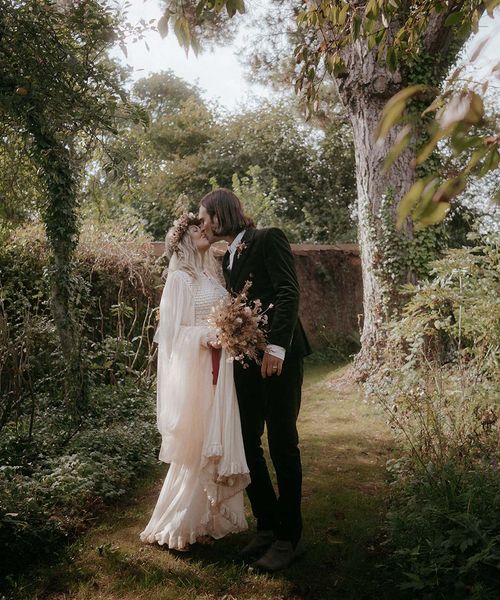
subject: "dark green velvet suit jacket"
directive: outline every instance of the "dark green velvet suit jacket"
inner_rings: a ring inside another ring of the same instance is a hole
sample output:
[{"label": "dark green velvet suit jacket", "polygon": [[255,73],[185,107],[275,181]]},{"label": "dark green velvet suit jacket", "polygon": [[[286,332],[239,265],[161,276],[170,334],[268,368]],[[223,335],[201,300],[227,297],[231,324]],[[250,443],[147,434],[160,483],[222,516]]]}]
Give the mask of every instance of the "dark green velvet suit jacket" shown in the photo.
[{"label": "dark green velvet suit jacket", "polygon": [[260,298],[264,311],[273,303],[273,307],[266,313],[269,319],[268,336],[268,343],[282,346],[289,354],[305,356],[311,352],[307,338],[298,317],[299,303],[299,287],[290,245],[284,233],[278,228],[259,229],[249,228],[245,233],[239,248],[234,257],[231,271],[228,271],[229,251],[225,255],[223,261],[223,271],[228,291],[238,293],[249,279],[252,283],[248,296],[250,302]]}]

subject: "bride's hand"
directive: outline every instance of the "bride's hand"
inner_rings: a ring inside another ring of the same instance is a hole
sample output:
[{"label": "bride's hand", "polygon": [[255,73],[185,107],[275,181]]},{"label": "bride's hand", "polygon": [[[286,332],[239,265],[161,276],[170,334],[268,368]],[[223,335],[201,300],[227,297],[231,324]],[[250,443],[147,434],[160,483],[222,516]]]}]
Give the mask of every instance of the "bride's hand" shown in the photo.
[{"label": "bride's hand", "polygon": [[211,329],[209,333],[208,340],[208,346],[214,349],[220,349],[221,347],[220,341],[219,341],[214,329]]},{"label": "bride's hand", "polygon": [[220,349],[221,347],[214,329],[209,327],[206,332],[201,341],[202,345],[208,348]]}]

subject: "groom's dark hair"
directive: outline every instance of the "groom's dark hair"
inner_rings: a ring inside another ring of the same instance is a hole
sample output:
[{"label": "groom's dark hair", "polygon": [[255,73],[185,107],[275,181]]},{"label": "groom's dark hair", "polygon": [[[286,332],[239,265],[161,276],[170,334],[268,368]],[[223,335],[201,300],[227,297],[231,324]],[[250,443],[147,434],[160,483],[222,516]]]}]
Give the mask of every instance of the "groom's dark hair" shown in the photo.
[{"label": "groom's dark hair", "polygon": [[217,216],[218,226],[218,230],[213,232],[220,236],[227,236],[236,234],[249,227],[255,227],[254,221],[249,217],[244,214],[240,199],[230,190],[225,188],[219,188],[205,195],[202,199],[200,204],[204,207],[212,220]]}]

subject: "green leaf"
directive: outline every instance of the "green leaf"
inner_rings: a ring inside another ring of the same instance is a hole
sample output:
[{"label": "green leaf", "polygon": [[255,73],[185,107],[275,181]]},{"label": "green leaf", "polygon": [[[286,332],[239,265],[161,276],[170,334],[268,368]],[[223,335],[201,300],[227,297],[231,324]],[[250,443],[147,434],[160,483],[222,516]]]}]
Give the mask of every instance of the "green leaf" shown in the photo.
[{"label": "green leaf", "polygon": [[468,112],[464,120],[469,123],[474,124],[478,123],[484,115],[484,106],[483,99],[478,94],[474,92],[470,92],[470,107]]},{"label": "green leaf", "polygon": [[226,9],[228,14],[231,18],[238,12],[242,15],[245,11],[245,7],[244,2],[243,0],[227,0],[226,3]]},{"label": "green leaf", "polygon": [[440,95],[433,100],[433,102],[421,113],[421,117],[431,112],[434,112],[443,106],[444,101],[443,97]]},{"label": "green leaf", "polygon": [[446,19],[444,25],[448,27],[450,27],[459,23],[462,18],[462,13],[461,13],[457,11],[450,14]]},{"label": "green leaf", "polygon": [[500,162],[500,155],[497,149],[492,148],[487,155],[484,163],[479,171],[479,177],[483,177],[487,173],[490,171],[494,171],[498,166]]},{"label": "green leaf", "polygon": [[416,227],[415,227],[417,231],[423,228],[437,223],[442,222],[449,210],[450,204],[446,202],[440,202],[438,203],[430,202],[427,206],[425,210],[419,217],[415,219],[416,223]]},{"label": "green leaf", "polygon": [[364,33],[367,34],[371,33],[376,27],[378,24],[376,19],[371,17],[365,17],[363,24]]},{"label": "green leaf", "polygon": [[376,17],[378,14],[378,8],[377,1],[375,0],[369,0],[365,8],[365,15],[367,16],[372,15],[370,16]]},{"label": "green leaf", "polygon": [[360,33],[361,23],[361,19],[358,14],[355,14],[352,19],[352,34],[354,41],[358,39]]},{"label": "green leaf", "polygon": [[187,54],[189,48],[191,44],[191,32],[189,22],[186,17],[178,17],[175,21],[174,27],[174,31],[178,41],[181,46],[185,49]]},{"label": "green leaf", "polygon": [[220,13],[224,7],[225,5],[225,0],[215,0],[214,7],[215,11],[218,13]]},{"label": "green leaf", "polygon": [[462,192],[465,188],[467,184],[467,178],[461,174],[460,176],[452,178],[447,180],[443,183],[441,185],[433,195],[432,200],[435,203],[448,203],[456,196]]},{"label": "green leaf", "polygon": [[234,0],[227,0],[226,5],[226,10],[228,14],[228,15],[231,19],[236,13],[236,6]]},{"label": "green leaf", "polygon": [[397,213],[398,214],[397,218],[396,227],[399,229],[403,225],[404,221],[410,214],[421,195],[426,184],[426,179],[419,179],[414,183],[410,189],[401,200],[398,206]]},{"label": "green leaf", "polygon": [[397,65],[397,58],[395,50],[393,46],[390,46],[387,51],[386,61],[389,69],[392,72],[396,71]]},{"label": "green leaf", "polygon": [[163,15],[159,20],[157,25],[159,33],[163,39],[167,36],[169,29],[169,16],[165,15]]},{"label": "green leaf", "polygon": [[393,102],[397,102],[400,100],[407,100],[414,95],[420,92],[430,89],[429,86],[422,84],[416,84],[406,88],[402,90],[396,94],[390,99],[386,105],[387,106]]},{"label": "green leaf", "polygon": [[403,100],[392,104],[391,106],[387,105],[384,109],[382,114],[382,118],[377,128],[375,136],[377,140],[384,139],[392,127],[398,122],[406,107],[406,102]]},{"label": "green leaf", "polygon": [[468,136],[461,132],[457,132],[451,137],[450,142],[455,154],[455,155],[459,155],[465,150],[467,150],[473,147],[482,145],[483,141],[483,137],[476,135],[472,136]]},{"label": "green leaf", "polygon": [[445,130],[438,129],[437,131],[428,143],[424,147],[417,156],[416,160],[416,164],[420,165],[427,160],[432,153],[436,147],[440,139],[446,136],[453,128],[453,125]]},{"label": "green leaf", "polygon": [[342,59],[339,54],[334,54],[328,56],[325,62],[326,67],[328,72],[336,76],[346,71],[345,65]]},{"label": "green leaf", "polygon": [[486,154],[487,150],[486,146],[481,146],[472,153],[472,155],[463,172],[466,174],[468,174],[473,170]]},{"label": "green leaf", "polygon": [[421,222],[422,217],[425,217],[432,212],[434,203],[432,202],[435,192],[435,191],[439,184],[439,179],[436,177],[429,177],[424,179],[424,187],[412,211],[412,220],[416,223]]},{"label": "green leaf", "polygon": [[385,39],[387,35],[387,31],[385,30],[379,30],[374,36],[375,43],[376,45],[380,45],[383,39],[384,40]]},{"label": "green leaf", "polygon": [[200,0],[197,5],[196,8],[196,15],[199,19],[200,18],[206,6],[206,0]]},{"label": "green leaf", "polygon": [[235,0],[236,7],[237,11],[241,14],[244,14],[246,11],[245,3],[244,0]]},{"label": "green leaf", "polygon": [[376,132],[376,139],[384,138],[393,125],[395,124],[402,114],[405,109],[407,100],[414,95],[422,91],[429,89],[427,85],[417,84],[406,88],[394,95],[386,104],[382,112],[382,117]]},{"label": "green leaf", "polygon": [[411,127],[408,125],[402,128],[395,140],[394,144],[391,149],[384,161],[383,172],[387,172],[394,162],[408,146],[410,142],[411,136]]},{"label": "green leaf", "polygon": [[341,10],[339,14],[338,20],[338,24],[342,26],[345,25],[347,18],[348,11],[350,7],[347,3]]},{"label": "green leaf", "polygon": [[332,24],[337,25],[338,23],[338,18],[339,12],[340,12],[338,8],[333,6],[333,7],[328,8],[326,14],[329,20],[330,20]]},{"label": "green leaf", "polygon": [[376,47],[376,40],[374,35],[370,35],[367,39],[367,41],[368,49],[371,50]]}]

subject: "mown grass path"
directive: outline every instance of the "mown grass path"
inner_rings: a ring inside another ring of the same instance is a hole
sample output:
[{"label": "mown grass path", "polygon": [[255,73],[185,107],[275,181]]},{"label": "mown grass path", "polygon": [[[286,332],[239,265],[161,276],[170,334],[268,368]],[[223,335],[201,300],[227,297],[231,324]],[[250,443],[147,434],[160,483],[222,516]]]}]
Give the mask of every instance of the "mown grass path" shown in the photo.
[{"label": "mown grass path", "polygon": [[385,478],[385,463],[391,452],[391,437],[383,416],[377,408],[364,402],[358,386],[338,382],[345,369],[324,365],[307,367],[300,421],[301,444],[304,472],[303,503],[305,540],[308,550],[307,555],[284,572],[270,576],[251,573],[234,559],[237,551],[252,535],[254,524],[251,519],[249,532],[224,539],[209,546],[196,546],[187,554],[175,554],[159,547],[140,544],[137,536],[149,518],[165,473],[164,466],[160,467],[149,482],[145,482],[128,498],[112,509],[72,550],[72,560],[54,569],[37,597],[53,600],[189,600],[193,599],[244,600],[380,600],[397,596],[378,565],[383,562],[380,546],[380,527],[386,507],[387,485]]}]

